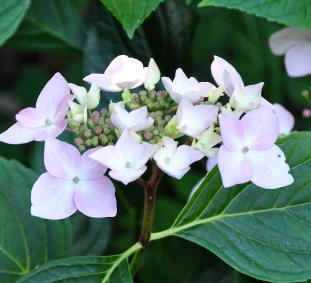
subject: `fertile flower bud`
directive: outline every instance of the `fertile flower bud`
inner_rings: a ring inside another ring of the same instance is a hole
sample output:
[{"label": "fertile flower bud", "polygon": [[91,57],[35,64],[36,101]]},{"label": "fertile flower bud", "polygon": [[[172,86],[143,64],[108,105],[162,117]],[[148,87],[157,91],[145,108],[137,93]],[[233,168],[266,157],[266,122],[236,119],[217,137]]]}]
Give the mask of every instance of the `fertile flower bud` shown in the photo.
[{"label": "fertile flower bud", "polygon": [[208,157],[214,156],[216,151],[218,149],[213,147],[222,141],[221,136],[215,133],[214,130],[214,125],[212,125],[206,130],[200,134],[197,138],[193,140],[192,147],[200,151],[206,155]]},{"label": "fertile flower bud", "polygon": [[131,101],[132,99],[132,95],[130,91],[128,90],[130,89],[125,89],[122,93],[122,98],[125,103],[127,103]]},{"label": "fertile flower bud", "polygon": [[159,82],[160,78],[160,71],[156,63],[153,58],[151,58],[148,66],[146,77],[144,84],[145,88],[150,91],[154,89],[156,84]]},{"label": "fertile flower bud", "polygon": [[71,126],[78,126],[82,123],[87,121],[87,109],[76,103],[72,101],[67,102],[69,103],[70,110],[68,113],[68,119]]}]

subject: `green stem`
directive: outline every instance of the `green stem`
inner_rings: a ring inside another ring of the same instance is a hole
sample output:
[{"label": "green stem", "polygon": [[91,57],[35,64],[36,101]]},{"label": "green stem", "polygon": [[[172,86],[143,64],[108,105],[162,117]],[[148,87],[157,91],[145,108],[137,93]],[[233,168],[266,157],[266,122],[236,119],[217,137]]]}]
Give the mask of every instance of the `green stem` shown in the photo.
[{"label": "green stem", "polygon": [[155,208],[156,192],[162,173],[154,162],[152,165],[152,174],[148,182],[141,178],[136,181],[144,188],[144,210],[142,226],[139,238],[139,243],[142,245],[143,249],[136,252],[131,261],[130,266],[131,271],[134,276],[141,263],[145,247],[146,248],[150,240],[150,236],[152,232],[153,223]]}]

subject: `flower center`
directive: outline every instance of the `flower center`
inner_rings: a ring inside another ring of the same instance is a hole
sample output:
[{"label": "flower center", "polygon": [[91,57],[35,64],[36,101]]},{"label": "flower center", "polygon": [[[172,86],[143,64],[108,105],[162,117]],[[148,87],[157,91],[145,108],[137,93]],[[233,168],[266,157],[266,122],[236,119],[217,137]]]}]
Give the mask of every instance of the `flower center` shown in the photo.
[{"label": "flower center", "polygon": [[171,163],[170,162],[170,157],[169,159],[168,157],[164,159],[164,162],[167,164]]},{"label": "flower center", "polygon": [[249,150],[249,148],[247,147],[244,147],[243,146],[242,151],[245,155]]},{"label": "flower center", "polygon": [[47,126],[51,126],[53,124],[51,120],[50,119],[46,119],[45,122],[46,127]]},{"label": "flower center", "polygon": [[77,176],[73,178],[72,181],[74,184],[77,184],[82,180]]},{"label": "flower center", "polygon": [[125,167],[127,168],[131,168],[131,166],[132,166],[130,162],[126,162]]}]

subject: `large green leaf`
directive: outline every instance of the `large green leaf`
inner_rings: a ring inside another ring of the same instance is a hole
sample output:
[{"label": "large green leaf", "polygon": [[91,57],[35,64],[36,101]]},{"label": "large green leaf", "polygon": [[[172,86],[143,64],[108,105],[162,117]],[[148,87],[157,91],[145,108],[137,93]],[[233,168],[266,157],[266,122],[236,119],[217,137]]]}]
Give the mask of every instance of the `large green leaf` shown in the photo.
[{"label": "large green leaf", "polygon": [[52,261],[31,272],[17,281],[19,283],[26,283],[30,282],[35,283],[51,283],[60,282],[67,283],[71,282],[104,283],[133,283],[128,264],[127,257],[142,247],[138,244],[135,244],[123,254],[111,256],[92,256],[76,257]]},{"label": "large green leaf", "polygon": [[107,246],[110,235],[110,221],[107,219],[98,218],[100,219],[92,218],[88,217],[80,213],[76,213],[71,219],[73,227],[73,243],[72,254],[77,256],[86,255],[101,255]]},{"label": "large green leaf", "polygon": [[30,0],[3,0],[1,1],[0,10],[0,46],[9,38],[13,35],[24,17],[26,12],[30,5]]},{"label": "large green leaf", "polygon": [[152,11],[156,9],[159,4],[160,4],[161,0],[100,0],[111,12],[121,23],[128,36],[132,38],[135,30],[142,24],[145,19],[149,16]]},{"label": "large green leaf", "polygon": [[311,26],[311,1],[307,0],[301,0],[297,1],[293,0],[204,0],[200,2],[199,7],[212,6],[226,7],[229,8],[236,9],[262,17],[266,18],[269,20],[274,21],[285,24],[291,26],[310,28]]},{"label": "large green leaf", "polygon": [[8,161],[1,158],[0,161],[0,282],[14,282],[16,278],[30,271],[31,269],[52,259],[62,258],[66,256],[71,246],[71,227],[69,223],[64,221],[54,222],[48,222],[30,215],[30,189],[37,176],[31,171],[27,169],[15,161]]},{"label": "large green leaf", "polygon": [[85,28],[81,16],[75,6],[74,2],[70,0],[62,1],[64,0],[32,0],[31,6],[26,16],[24,21],[13,38],[8,42],[9,46],[26,49],[63,49],[70,48],[82,51],[85,37]]},{"label": "large green leaf", "polygon": [[311,278],[311,176],[310,172],[311,164],[311,132],[302,132],[292,134],[279,140],[279,144],[286,156],[294,177],[295,181],[291,186],[275,190],[266,190],[259,188],[252,184],[245,184],[226,189],[222,187],[220,175],[216,168],[209,173],[198,190],[183,209],[170,229],[152,235],[152,240],[158,239],[172,235],[192,241],[210,250],[230,265],[239,271],[261,280],[269,281],[286,282],[302,281]]}]

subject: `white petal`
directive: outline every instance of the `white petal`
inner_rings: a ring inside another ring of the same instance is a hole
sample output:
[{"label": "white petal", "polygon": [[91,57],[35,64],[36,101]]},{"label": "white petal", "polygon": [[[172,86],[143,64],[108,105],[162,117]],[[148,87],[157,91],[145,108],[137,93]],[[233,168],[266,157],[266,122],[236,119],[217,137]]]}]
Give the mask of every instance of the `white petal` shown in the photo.
[{"label": "white petal", "polygon": [[76,192],[74,198],[75,204],[79,211],[88,216],[97,218],[102,217],[114,217],[117,212],[117,208],[115,194],[115,189],[113,184],[109,178],[104,176],[98,179],[89,181],[83,182],[77,186]]},{"label": "white petal", "polygon": [[236,185],[244,183],[250,181],[252,177],[252,168],[251,164],[242,151],[233,151],[228,150],[222,145],[219,150],[217,156],[217,162],[221,176],[224,188],[229,187]]},{"label": "white petal", "polygon": [[117,171],[113,170],[109,171],[109,176],[110,176],[114,179],[120,181],[125,185],[126,185],[129,183],[134,181],[144,174],[144,173],[147,169],[147,166],[143,166],[142,168],[138,169],[130,169],[121,171]]},{"label": "white petal", "polygon": [[294,179],[289,173],[289,167],[286,163],[284,154],[278,146],[274,145],[269,149],[265,150],[251,151],[249,155],[249,158],[252,164],[253,171],[252,182],[258,186],[267,189],[274,189],[282,187],[287,186],[293,183]]},{"label": "white petal", "polygon": [[52,176],[57,177],[61,179],[65,179],[70,180],[75,177],[79,175],[80,171],[81,161],[81,157],[80,153],[77,148],[70,144],[54,139],[50,139],[45,142],[44,155],[44,163],[47,170]]},{"label": "white petal", "polygon": [[309,41],[311,37],[311,31],[307,29],[296,28],[288,27],[289,28],[284,28],[272,34],[269,39],[269,44],[272,51],[275,55],[281,55],[285,54],[288,50],[297,45],[303,45],[309,43]]},{"label": "white petal", "polygon": [[279,125],[279,134],[282,135],[286,135],[290,133],[294,127],[295,121],[293,114],[291,113],[285,108],[281,105],[276,103],[274,104],[275,112],[276,114],[278,119]]},{"label": "white petal", "polygon": [[211,69],[212,75],[218,86],[223,87],[223,88],[228,96],[231,96],[235,87],[240,86],[244,86],[244,84],[241,77],[234,67],[225,60],[217,56],[214,56],[214,60],[211,65]]},{"label": "white petal", "polygon": [[56,220],[66,218],[70,216],[77,211],[76,207],[74,203],[74,195],[75,191],[74,186],[71,181],[67,181],[56,178],[47,173],[43,173],[35,183],[32,189],[31,194],[31,214],[45,219],[49,219]]},{"label": "white petal", "polygon": [[311,74],[311,43],[309,42],[308,44],[295,46],[288,51],[285,56],[285,64],[288,75],[292,77],[300,77],[305,76]]}]

